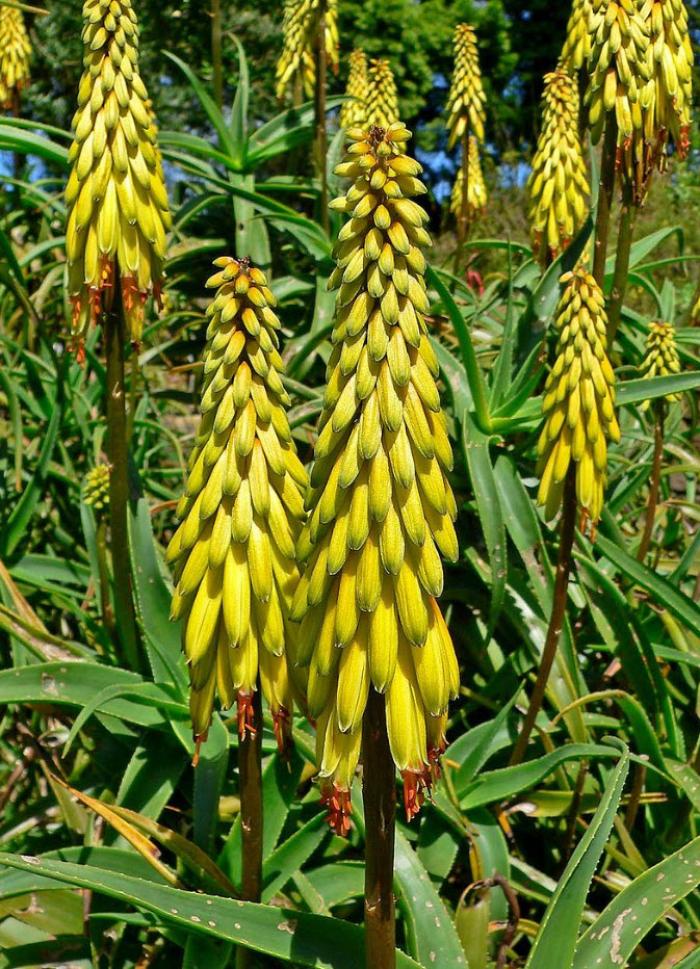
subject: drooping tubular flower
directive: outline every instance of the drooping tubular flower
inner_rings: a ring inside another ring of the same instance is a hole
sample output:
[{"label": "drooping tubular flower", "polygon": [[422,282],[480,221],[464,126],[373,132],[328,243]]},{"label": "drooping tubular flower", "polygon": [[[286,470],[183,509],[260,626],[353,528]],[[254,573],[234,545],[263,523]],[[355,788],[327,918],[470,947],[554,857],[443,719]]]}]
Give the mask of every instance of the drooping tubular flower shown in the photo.
[{"label": "drooping tubular flower", "polygon": [[459,553],[453,522],[457,509],[446,475],[453,462],[436,383],[438,367],[423,318],[428,309],[422,248],[430,243],[424,210],[412,199],[426,190],[418,178],[422,166],[402,152],[410,134],[399,122],[387,128],[350,129],[346,159],[335,172],[353,181],[349,190],[331,206],[351,216],[339,234],[330,286],[338,290],[326,392],[307,503],[311,513],[298,544],[299,558],[307,564],[294,599],[292,617],[301,621],[300,663],[310,665],[308,691],[309,716],[317,719],[317,755],[330,824],[341,834],[349,829],[350,790],[361,749],[362,723],[370,689],[383,694],[391,753],[404,778],[404,800],[409,820],[418,810],[443,746],[447,701],[459,691],[459,672],[452,642],[437,602],[444,584],[440,553],[453,562]]},{"label": "drooping tubular flower", "polygon": [[560,61],[560,66],[574,74],[587,64],[590,55],[591,41],[589,30],[589,19],[592,13],[593,5],[593,0],[573,0],[572,10],[568,21],[565,41],[562,50]]},{"label": "drooping tubular flower", "polygon": [[284,367],[278,350],[280,325],[264,274],[246,261],[223,257],[214,261],[219,270],[206,284],[218,289],[209,309],[200,422],[189,464],[189,477],[176,514],[181,522],[170,543],[166,557],[176,566],[172,618],[183,620],[183,645],[189,667],[191,686],[190,708],[196,740],[206,738],[216,693],[225,709],[237,702],[240,735],[251,726],[253,693],[259,681],[273,715],[280,747],[286,743],[294,696],[295,626],[288,621],[289,606],[298,578],[294,547],[304,512],[305,471],[296,453],[285,410],[289,402],[281,377]]},{"label": "drooping tubular flower", "polygon": [[136,343],[140,340],[143,323],[143,305],[149,293],[159,294],[166,248],[166,233],[172,223],[157,145],[156,130],[145,86],[138,72],[138,25],[130,0],[85,0],[83,11],[84,72],[79,87],[78,108],[73,119],[74,140],[68,156],[72,167],[65,194],[69,213],[65,240],[68,263],[68,290],[73,306],[73,333],[80,348],[88,324],[101,313],[103,297],[119,279],[128,335]]},{"label": "drooping tubular flower", "polygon": [[15,95],[25,87],[29,79],[29,61],[31,53],[31,46],[21,10],[2,5],[0,9],[0,107],[8,108],[12,106]]},{"label": "drooping tubular flower", "polygon": [[367,106],[366,118],[363,127],[374,125],[386,128],[399,121],[399,113],[398,94],[393,72],[387,59],[372,59],[370,63],[368,75]]},{"label": "drooping tubular flower", "polygon": [[467,129],[480,141],[484,140],[485,109],[486,97],[483,88],[475,32],[470,25],[463,23],[456,26],[454,38],[454,71],[447,106],[448,119],[447,126],[449,131],[448,150],[455,146]]},{"label": "drooping tubular flower", "polygon": [[530,223],[534,250],[543,264],[554,258],[566,247],[585,220],[589,190],[587,174],[579,137],[579,97],[576,81],[566,70],[559,69],[545,76],[543,122],[528,182]]},{"label": "drooping tubular flower", "polygon": [[320,14],[325,14],[324,38],[328,65],[337,73],[339,58],[338,49],[339,45],[337,21],[337,0],[284,0],[283,25],[283,48],[276,66],[276,95],[281,101],[289,88],[299,84],[306,97],[312,98],[316,81],[316,49]]},{"label": "drooping tubular flower", "polygon": [[593,0],[593,11],[589,19],[591,46],[589,61],[590,83],[586,96],[593,144],[598,142],[604,129],[606,118],[613,113],[617,124],[617,169],[633,186],[635,204],[642,204],[652,166],[651,149],[644,132],[644,114],[652,109],[655,94],[652,65],[653,59],[649,23],[640,13],[639,0]]},{"label": "drooping tubular flower", "polygon": [[[470,222],[480,214],[485,211],[488,199],[488,195],[482,171],[477,140],[475,136],[471,135],[469,141],[467,201],[468,209],[467,217]],[[462,216],[463,168],[459,166],[451,197],[450,208],[451,212],[458,218]]]},{"label": "drooping tubular flower", "polygon": [[653,57],[653,74],[655,93],[652,109],[647,111],[645,119],[645,133],[660,167],[663,165],[669,139],[672,139],[680,158],[686,158],[690,146],[689,131],[692,118],[692,80],[693,54],[686,7],[683,0],[642,0],[641,16],[648,26]]},{"label": "drooping tubular flower", "polygon": [[607,441],[619,442],[620,432],[614,409],[614,376],[607,354],[607,319],[603,294],[593,276],[580,265],[572,272],[564,274],[560,281],[564,288],[557,309],[555,324],[558,334],[555,363],[546,381],[543,403],[544,426],[538,444],[538,473],[541,477],[538,498],[548,519],[553,518],[561,504],[565,481],[571,462],[575,464],[576,492],[584,523],[589,520],[594,528],[601,515],[607,471]]},{"label": "drooping tubular flower", "polygon": [[347,130],[352,127],[364,127],[366,122],[368,90],[368,72],[367,59],[363,50],[357,49],[350,54],[349,61],[349,74],[345,93],[351,100],[344,102],[341,108],[339,122],[341,127]]},{"label": "drooping tubular flower", "polygon": [[[668,376],[680,373],[681,365],[677,349],[673,324],[661,321],[651,322],[646,342],[646,352],[640,368],[643,377],[648,378],[659,376]],[[667,394],[664,399],[670,402],[680,400],[680,394]],[[643,411],[649,407],[650,401],[646,400],[642,406]]]}]

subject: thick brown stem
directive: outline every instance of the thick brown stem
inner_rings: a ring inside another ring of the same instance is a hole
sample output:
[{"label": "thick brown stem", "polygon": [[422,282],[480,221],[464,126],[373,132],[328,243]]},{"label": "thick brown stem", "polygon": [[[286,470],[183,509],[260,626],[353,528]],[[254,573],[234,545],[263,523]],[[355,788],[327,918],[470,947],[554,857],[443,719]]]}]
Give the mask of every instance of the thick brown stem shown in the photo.
[{"label": "thick brown stem", "polygon": [[633,186],[629,179],[625,179],[623,186],[615,266],[612,287],[608,307],[608,348],[611,350],[620,321],[623,303],[627,287],[631,245],[632,239],[632,224],[634,207]]},{"label": "thick brown stem", "polygon": [[395,969],[396,937],[393,880],[396,796],[395,770],[388,739],[384,698],[371,687],[363,725],[363,789],[365,824],[366,863],[365,868],[365,935],[366,969]]},{"label": "thick brown stem", "polygon": [[213,80],[214,99],[220,109],[223,103],[223,78],[222,55],[222,27],[221,0],[212,0],[211,13],[212,20],[211,29],[211,49]]},{"label": "thick brown stem", "polygon": [[[239,742],[239,772],[240,794],[242,869],[241,898],[258,903],[261,899],[262,883],[263,826],[261,751],[263,723],[260,684],[251,699],[252,711],[252,724],[248,726]],[[237,969],[247,969],[251,964],[252,955],[248,949],[238,948],[237,953]]]},{"label": "thick brown stem", "polygon": [[568,585],[575,528],[577,506],[575,476],[575,464],[572,462],[567,473],[563,499],[563,510],[561,523],[559,551],[555,580],[551,615],[536,680],[521,731],[510,759],[510,765],[516,765],[522,761],[538,714],[541,708],[550,673],[554,662],[566,611]]},{"label": "thick brown stem", "polygon": [[109,501],[110,513],[110,540],[114,586],[115,609],[119,636],[128,665],[136,671],[141,666],[132,593],[128,533],[128,504],[129,500],[127,427],[124,370],[124,350],[125,328],[119,275],[116,271],[111,306],[105,310],[104,323],[107,371],[106,375],[107,447],[110,469]]},{"label": "thick brown stem", "polygon": [[660,409],[655,425],[654,438],[654,448],[650,488],[643,533],[637,553],[638,561],[643,562],[648,552],[654,525],[659,492],[664,442],[664,411]]},{"label": "thick brown stem", "polygon": [[605,132],[601,160],[601,169],[595,231],[593,275],[598,284],[602,289],[604,281],[610,218],[615,179],[617,135],[617,122],[611,113],[606,122]]},{"label": "thick brown stem", "polygon": [[317,168],[321,191],[320,198],[320,217],[322,226],[325,232],[329,230],[328,190],[326,164],[327,160],[326,97],[327,68],[326,45],[326,0],[321,0],[319,12],[318,27],[316,42],[316,75],[315,98],[315,117]]}]

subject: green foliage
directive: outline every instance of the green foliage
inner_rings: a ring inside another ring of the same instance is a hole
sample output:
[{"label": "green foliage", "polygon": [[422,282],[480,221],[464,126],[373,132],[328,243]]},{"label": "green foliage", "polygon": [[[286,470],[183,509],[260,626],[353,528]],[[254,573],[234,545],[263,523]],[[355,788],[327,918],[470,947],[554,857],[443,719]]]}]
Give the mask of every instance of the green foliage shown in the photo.
[{"label": "green foliage", "polygon": [[[113,967],[235,965],[235,946],[250,946],[257,966],[361,966],[364,835],[359,799],[348,841],[330,835],[314,781],[314,731],[300,715],[294,722],[295,752],[287,763],[278,756],[271,721],[264,728],[264,904],[240,902],[240,825],[235,716],[217,716],[196,770],[187,707],[187,674],[170,612],[171,579],[163,558],[196,424],[199,359],[205,330],[203,286],[213,256],[246,250],[271,267],[286,349],[292,425],[302,459],[308,462],[322,400],[333,301],[326,291],[332,243],[317,219],[318,185],[307,173],[313,110],[280,110],[268,94],[277,35],[272,4],[237,14],[243,46],[225,44],[227,88],[223,112],[211,101],[207,24],[197,4],[143,3],[144,72],[161,111],[162,144],[175,199],[164,313],[149,318],[142,348],[129,350],[132,497],[129,522],[135,602],[144,664],[140,673],[127,668],[114,631],[112,582],[105,550],[105,523],[81,497],[84,475],[104,458],[102,333],[92,330],[83,367],[65,346],[63,204],[67,106],[80,64],[74,29],[79,4],[52,5],[51,17],[34,23],[45,44],[38,64],[53,65],[53,96],[40,66],[31,107],[48,126],[3,119],[0,148],[46,164],[7,192],[0,219],[0,709],[0,967],[65,963]],[[698,572],[697,330],[688,324],[696,229],[640,224],[631,260],[631,287],[614,353],[623,441],[612,449],[606,508],[595,542],[577,532],[567,614],[547,694],[523,763],[508,762],[540,656],[552,603],[557,537],[535,508],[535,454],[548,336],[559,292],[559,276],[587,248],[591,219],[569,250],[542,275],[525,242],[473,238],[470,267],[483,272],[483,293],[450,273],[436,254],[429,277],[430,319],[453,446],[461,560],[447,572],[443,602],[460,661],[463,692],[451,710],[442,782],[411,827],[400,822],[395,873],[401,969],[451,969],[464,959],[459,938],[471,932],[472,969],[494,967],[516,893],[521,917],[507,946],[506,965],[531,969],[648,968],[697,964],[699,924],[697,692],[700,664]],[[481,25],[482,65],[498,91],[504,88],[520,44],[512,24],[510,52],[502,35],[513,4],[348,3],[340,30],[394,59],[407,111],[427,121],[438,116],[438,101],[422,107],[434,73],[449,71],[452,24],[472,16]],[[648,320],[659,312],[676,323],[684,373],[642,382],[638,372]],[[666,410],[664,464],[651,555],[637,561],[652,462],[654,408],[640,409],[674,389],[683,395]],[[672,184],[680,208],[698,189],[686,174]],[[495,133],[509,129],[508,100],[497,102]],[[542,39],[546,12],[530,4],[538,21],[521,34]],[[538,53],[544,60],[554,42],[555,26]],[[449,248],[449,236],[437,236],[436,252]]]}]

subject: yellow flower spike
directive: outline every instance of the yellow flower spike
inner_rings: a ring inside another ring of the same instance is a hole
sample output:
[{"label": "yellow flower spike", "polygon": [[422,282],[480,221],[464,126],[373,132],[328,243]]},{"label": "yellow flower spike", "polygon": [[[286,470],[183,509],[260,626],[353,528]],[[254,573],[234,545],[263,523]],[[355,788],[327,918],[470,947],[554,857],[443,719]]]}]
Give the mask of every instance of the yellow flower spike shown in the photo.
[{"label": "yellow flower spike", "polygon": [[593,10],[593,0],[574,0],[572,10],[568,22],[565,42],[562,51],[560,61],[562,67],[571,73],[575,73],[587,64],[590,55],[591,45],[591,40],[589,32],[589,19]]},{"label": "yellow flower spike", "polygon": [[645,134],[653,149],[659,168],[663,167],[669,138],[673,140],[680,159],[686,158],[690,146],[689,131],[692,119],[692,76],[694,56],[690,36],[687,11],[683,0],[643,0],[641,14],[648,27],[653,58],[654,99],[652,108],[645,113]]},{"label": "yellow flower spike", "polygon": [[589,59],[590,84],[586,96],[593,144],[600,140],[607,116],[614,117],[617,124],[617,168],[621,175],[632,184],[635,204],[641,204],[644,199],[652,166],[652,148],[645,134],[645,114],[653,110],[655,95],[653,68],[653,49],[651,44],[649,23],[640,12],[640,0],[593,0],[593,10],[589,20],[591,47]]},{"label": "yellow flower spike", "polygon": [[99,464],[89,470],[85,477],[83,485],[83,499],[85,503],[93,508],[96,514],[101,514],[107,510],[109,501],[110,467],[106,464]]},{"label": "yellow flower spike", "polygon": [[398,95],[394,75],[388,60],[384,59],[372,59],[369,64],[367,95],[366,103],[367,107],[366,116],[362,127],[374,125],[386,128],[399,121],[399,112]]},{"label": "yellow flower spike", "polygon": [[[282,101],[288,89],[297,85],[307,98],[313,97],[316,80],[316,41],[319,22],[320,0],[285,0],[283,18],[283,48],[276,66],[276,97]],[[339,59],[338,49],[339,45],[337,21],[337,0],[325,0],[325,40],[327,63],[337,74]]]},{"label": "yellow flower spike", "polygon": [[[477,216],[485,212],[488,200],[488,194],[481,167],[478,143],[476,137],[472,135],[469,139],[468,178],[468,219],[471,223]],[[450,210],[457,218],[461,217],[462,211],[463,172],[461,165],[458,170],[451,197]]]},{"label": "yellow flower spike", "polygon": [[[659,376],[668,376],[682,372],[676,344],[674,327],[670,322],[656,321],[651,323],[646,342],[646,352],[640,368],[643,377],[648,378]],[[669,394],[664,397],[666,401],[673,402],[680,399],[681,394]],[[643,410],[647,410],[651,403],[648,399],[642,406]]]},{"label": "yellow flower spike", "polygon": [[29,61],[32,50],[21,10],[5,6],[0,6],[0,106],[6,108],[12,107],[14,98],[29,82]]},{"label": "yellow flower spike", "polygon": [[287,745],[293,702],[304,689],[299,672],[295,669],[298,628],[288,618],[299,575],[295,560],[295,544],[304,515],[302,493],[306,487],[306,474],[297,458],[286,415],[289,400],[279,377],[284,368],[278,350],[279,322],[264,274],[244,260],[216,259],[217,272],[206,283],[217,291],[209,307],[200,424],[189,463],[190,474],[178,516],[183,521],[171,540],[167,558],[173,564],[176,580],[172,614],[183,619],[183,643],[190,670],[193,729],[198,742],[207,737],[216,692],[225,708],[237,701],[241,737],[251,726],[252,696],[259,682],[272,713],[280,749]]},{"label": "yellow flower spike", "polygon": [[454,38],[454,71],[447,106],[449,136],[448,141],[448,149],[452,149],[461,138],[466,128],[480,141],[484,140],[485,109],[486,97],[483,88],[475,32],[469,24],[463,23],[456,26]]},{"label": "yellow flower spike", "polygon": [[559,69],[545,76],[543,122],[528,181],[529,211],[533,249],[543,264],[554,258],[567,246],[585,220],[589,188],[586,168],[579,137],[579,98],[576,80],[566,71]]},{"label": "yellow flower spike", "polygon": [[171,222],[152,108],[138,70],[138,24],[130,0],[85,0],[83,11],[84,72],[79,86],[78,107],[73,119],[74,140],[68,156],[72,168],[66,189],[68,215],[66,237],[69,294],[73,307],[73,334],[80,353],[87,326],[101,313],[104,291],[111,291],[118,276],[128,335],[135,344],[142,338],[143,306],[149,292],[159,297],[166,249],[166,235]]},{"label": "yellow flower spike", "polygon": [[385,128],[351,129],[345,158],[338,171],[352,183],[335,208],[352,214],[333,250],[337,267],[330,282],[337,291],[336,312],[324,405],[306,505],[311,514],[296,548],[307,564],[290,613],[315,638],[304,646],[309,667],[309,704],[319,721],[318,752],[323,795],[332,827],[341,835],[349,830],[350,788],[360,751],[363,720],[370,689],[384,695],[390,745],[395,763],[403,775],[408,819],[418,811],[444,745],[444,713],[460,682],[453,646],[435,599],[442,589],[442,556],[456,559],[455,504],[447,477],[452,458],[436,385],[437,367],[423,316],[428,308],[421,248],[428,243],[426,213],[414,200],[424,189],[419,181],[420,165],[403,153],[410,134],[400,122]]},{"label": "yellow flower spike", "polygon": [[539,458],[537,472],[541,479],[537,502],[545,508],[546,518],[552,519],[560,507],[566,477],[572,462],[575,466],[577,498],[582,510],[583,523],[589,520],[594,530],[602,512],[607,464],[607,441],[619,442],[620,432],[614,410],[615,393],[613,372],[608,359],[606,334],[607,320],[603,294],[593,276],[580,265],[572,272],[564,274],[560,281],[564,288],[557,309],[555,324],[558,334],[555,363],[546,381],[543,402],[544,426],[538,442]]},{"label": "yellow flower spike", "polygon": [[357,49],[350,54],[349,61],[349,74],[345,93],[351,100],[344,102],[341,108],[339,122],[341,127],[347,130],[354,127],[363,127],[366,122],[368,90],[369,83],[367,58],[363,50]]}]

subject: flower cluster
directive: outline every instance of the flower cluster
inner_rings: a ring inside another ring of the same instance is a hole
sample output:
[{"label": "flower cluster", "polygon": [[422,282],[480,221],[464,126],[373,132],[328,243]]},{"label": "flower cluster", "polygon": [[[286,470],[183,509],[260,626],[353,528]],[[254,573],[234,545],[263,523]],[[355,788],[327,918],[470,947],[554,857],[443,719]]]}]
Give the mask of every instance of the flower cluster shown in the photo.
[{"label": "flower cluster", "polygon": [[483,88],[475,33],[470,25],[463,23],[456,26],[454,41],[454,71],[447,106],[449,135],[448,140],[448,150],[459,141],[466,130],[475,135],[480,142],[484,139],[485,110],[486,98]]},{"label": "flower cluster", "polygon": [[384,59],[373,59],[370,63],[368,75],[368,86],[366,103],[367,107],[366,114],[362,127],[373,125],[387,127],[399,121],[399,109],[397,89],[393,73],[389,62]]},{"label": "flower cluster", "polygon": [[543,263],[554,258],[566,247],[585,220],[589,190],[587,173],[579,136],[579,97],[575,79],[565,70],[559,69],[545,76],[543,123],[528,183],[530,224],[534,250]]},{"label": "flower cluster", "polygon": [[157,143],[157,132],[147,92],[138,70],[138,26],[131,0],[85,0],[83,11],[84,72],[79,87],[78,108],[73,119],[74,140],[68,156],[72,169],[65,192],[69,212],[66,235],[68,267],[68,288],[73,307],[73,330],[80,346],[89,322],[100,314],[105,290],[113,299],[115,282],[119,281],[128,335],[134,343],[140,340],[143,323],[143,305],[150,291],[159,294],[166,248],[166,233],[171,224],[167,195]]},{"label": "flower cluster", "polygon": [[316,47],[319,28],[319,15],[324,14],[324,36],[327,62],[335,72],[338,67],[338,53],[337,0],[315,0],[285,0],[283,18],[283,48],[276,66],[276,95],[281,100],[289,88],[297,85],[308,99],[313,96],[316,79]]},{"label": "flower cluster", "polygon": [[25,87],[29,79],[29,63],[31,48],[22,13],[19,9],[2,5],[0,9],[0,107],[11,107],[15,95]]},{"label": "flower cluster", "polygon": [[353,127],[364,127],[366,121],[368,93],[368,68],[366,54],[360,49],[356,49],[349,56],[349,74],[345,93],[350,100],[344,102],[341,108],[339,122],[341,127],[346,130]]},{"label": "flower cluster", "polygon": [[[680,373],[681,366],[676,344],[673,324],[661,321],[651,322],[646,342],[645,355],[640,368],[643,377],[648,378],[659,376],[668,376]],[[680,399],[680,394],[669,394],[664,398],[671,403]],[[649,405],[648,401],[643,406],[645,410]]]},{"label": "flower cluster", "polygon": [[175,566],[176,587],[171,616],[183,619],[183,643],[191,677],[191,711],[196,739],[206,738],[216,692],[225,708],[238,704],[239,730],[243,735],[252,722],[252,695],[259,681],[274,718],[279,744],[285,746],[295,693],[295,627],[288,621],[291,598],[299,579],[294,548],[303,514],[307,475],[296,453],[285,410],[289,400],[281,379],[283,365],[278,349],[279,320],[274,310],[275,301],[262,272],[242,260],[223,258],[214,261],[219,270],[206,284],[218,289],[209,309],[200,423],[189,465],[189,477],[177,513],[181,522],[168,547],[168,558]]},{"label": "flower cluster", "polygon": [[575,466],[577,500],[585,517],[595,526],[602,512],[607,470],[607,441],[619,442],[620,432],[614,409],[614,375],[606,352],[607,342],[606,335],[607,319],[602,291],[588,271],[580,266],[560,278],[564,289],[558,305],[555,323],[558,335],[555,363],[547,378],[543,401],[544,426],[538,444],[540,484],[538,498],[548,519],[554,517],[561,504],[565,481],[572,461]]},{"label": "flower cluster", "polygon": [[417,812],[443,747],[447,703],[458,691],[459,673],[454,648],[436,600],[443,588],[441,554],[454,562],[458,552],[453,520],[457,510],[447,477],[452,457],[436,383],[438,367],[423,318],[428,309],[422,248],[430,243],[426,214],[413,198],[425,192],[418,163],[403,152],[410,133],[399,122],[387,128],[350,129],[346,159],[335,171],[353,184],[332,206],[350,217],[340,232],[334,255],[337,266],[329,283],[337,292],[333,348],[327,370],[327,386],[307,501],[310,516],[298,544],[299,560],[306,565],[293,602],[292,617],[302,621],[299,660],[309,665],[308,714],[317,720],[318,762],[330,821],[339,833],[349,828],[350,787],[361,750],[363,716],[371,688],[384,696],[391,753],[404,779],[404,799],[408,818]]},{"label": "flower cluster", "polygon": [[[468,209],[467,216],[469,223],[478,215],[485,211],[488,199],[488,194],[482,171],[477,140],[472,134],[469,139],[467,187],[467,201]],[[459,219],[462,213],[464,172],[461,165],[458,170],[452,192],[450,204],[450,210]]]}]

